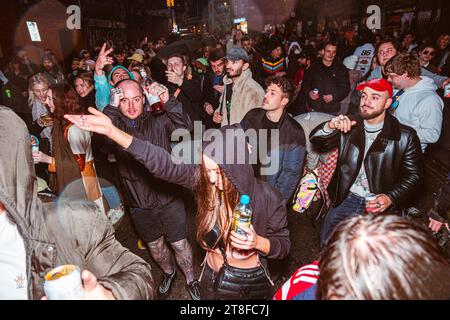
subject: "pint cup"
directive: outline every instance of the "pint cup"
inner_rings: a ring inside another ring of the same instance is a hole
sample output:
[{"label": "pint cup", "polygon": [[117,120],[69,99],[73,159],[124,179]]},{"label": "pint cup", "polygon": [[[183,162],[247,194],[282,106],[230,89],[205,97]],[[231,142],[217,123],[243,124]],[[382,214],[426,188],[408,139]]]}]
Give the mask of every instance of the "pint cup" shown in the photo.
[{"label": "pint cup", "polygon": [[64,265],[56,268],[50,271],[45,275],[44,290],[46,295],[49,300],[81,300],[84,295],[84,290],[82,284],[81,276],[81,272],[79,267],[74,265]]}]

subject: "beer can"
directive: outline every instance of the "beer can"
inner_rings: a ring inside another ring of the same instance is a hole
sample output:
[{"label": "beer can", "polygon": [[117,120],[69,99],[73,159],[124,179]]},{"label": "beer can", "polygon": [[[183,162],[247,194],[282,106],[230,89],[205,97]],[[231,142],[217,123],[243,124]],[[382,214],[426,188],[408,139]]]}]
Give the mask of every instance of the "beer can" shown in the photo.
[{"label": "beer can", "polygon": [[315,95],[319,94],[319,89],[316,88],[312,90],[313,94]]},{"label": "beer can", "polygon": [[370,207],[368,207],[368,203],[369,201],[373,201],[377,199],[375,194],[371,193],[368,193],[365,197],[365,203],[366,207],[365,211],[366,213],[370,213],[375,210],[376,210],[376,208]]},{"label": "beer can", "polygon": [[449,84],[445,86],[444,91],[444,98],[450,98],[450,84]]},{"label": "beer can", "polygon": [[84,289],[82,285],[81,274],[80,267],[73,265],[63,265],[49,271],[45,276],[44,289],[46,295],[49,300],[81,300],[84,296]]}]

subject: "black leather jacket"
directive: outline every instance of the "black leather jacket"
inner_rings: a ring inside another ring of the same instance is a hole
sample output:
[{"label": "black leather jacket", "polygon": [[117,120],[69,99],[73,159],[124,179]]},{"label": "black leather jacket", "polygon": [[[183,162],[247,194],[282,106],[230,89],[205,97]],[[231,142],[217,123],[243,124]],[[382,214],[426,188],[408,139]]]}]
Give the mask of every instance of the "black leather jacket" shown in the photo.
[{"label": "black leather jacket", "polygon": [[336,130],[328,136],[314,136],[317,131],[323,128],[325,123],[318,126],[310,135],[311,143],[322,152],[339,147],[339,159],[335,173],[328,187],[328,191],[335,207],[339,205],[347,196],[351,187],[355,181],[362,164],[363,160],[370,189],[374,194],[386,194],[392,199],[395,209],[399,208],[403,202],[409,198],[418,186],[421,180],[422,154],[419,140],[414,129],[403,125],[393,116],[387,113],[383,128],[364,158],[365,138],[364,125],[361,118],[356,118],[357,123],[348,134]]}]

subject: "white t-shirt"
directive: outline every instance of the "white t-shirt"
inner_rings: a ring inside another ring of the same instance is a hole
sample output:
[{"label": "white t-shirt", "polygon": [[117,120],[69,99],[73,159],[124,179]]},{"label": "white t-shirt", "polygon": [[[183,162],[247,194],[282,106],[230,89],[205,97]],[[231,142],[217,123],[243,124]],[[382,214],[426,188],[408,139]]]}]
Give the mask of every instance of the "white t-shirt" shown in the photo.
[{"label": "white t-shirt", "polygon": [[357,64],[355,69],[362,72],[362,76],[366,75],[370,70],[372,60],[375,53],[375,48],[372,44],[368,43],[364,44],[364,45],[359,47],[355,49],[354,55],[358,57],[358,59]]},{"label": "white t-shirt", "polygon": [[17,226],[8,219],[6,212],[0,213],[0,300],[28,300],[28,285],[26,267],[26,253],[23,239],[18,231]]},{"label": "white t-shirt", "polygon": [[91,161],[94,159],[92,154],[91,141],[91,132],[86,131],[79,128],[72,124],[68,131],[68,140],[72,153],[75,155],[85,154],[85,162]]}]

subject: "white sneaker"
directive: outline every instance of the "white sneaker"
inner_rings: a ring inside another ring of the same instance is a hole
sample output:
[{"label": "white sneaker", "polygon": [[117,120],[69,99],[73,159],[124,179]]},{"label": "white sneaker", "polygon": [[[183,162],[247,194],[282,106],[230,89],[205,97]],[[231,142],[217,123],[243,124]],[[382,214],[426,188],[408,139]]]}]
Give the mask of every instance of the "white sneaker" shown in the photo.
[{"label": "white sneaker", "polygon": [[124,214],[124,210],[120,208],[118,209],[110,209],[107,214],[108,218],[110,221],[112,225],[114,225],[122,218]]}]

